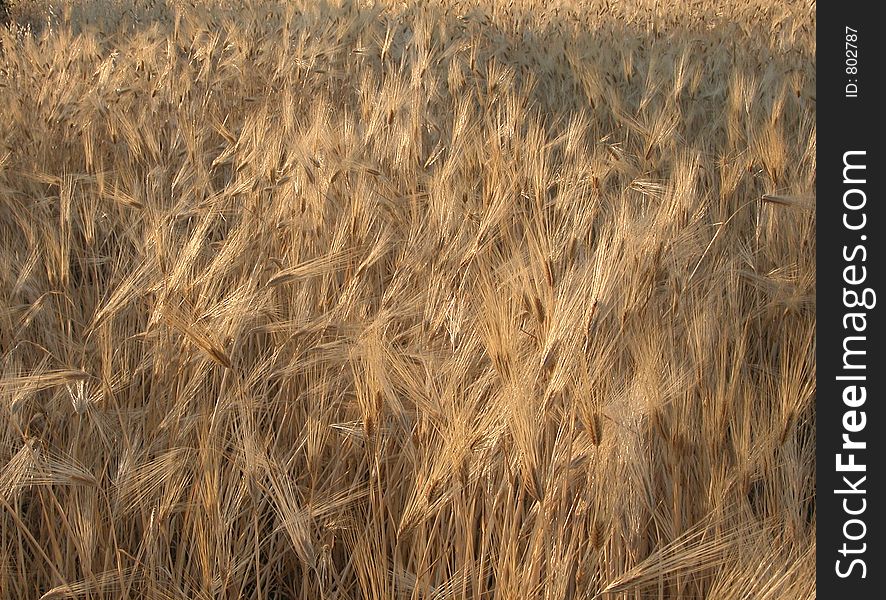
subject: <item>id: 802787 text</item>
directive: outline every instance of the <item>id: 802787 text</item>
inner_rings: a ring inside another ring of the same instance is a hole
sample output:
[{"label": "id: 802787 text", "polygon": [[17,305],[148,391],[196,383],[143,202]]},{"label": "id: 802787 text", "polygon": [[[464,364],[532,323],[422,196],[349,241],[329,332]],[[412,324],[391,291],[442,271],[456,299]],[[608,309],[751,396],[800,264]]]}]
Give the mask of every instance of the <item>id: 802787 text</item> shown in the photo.
[{"label": "id: 802787 text", "polygon": [[858,66],[859,51],[858,46],[859,37],[858,30],[845,26],[845,43],[844,66],[847,82],[844,91],[845,98],[857,98],[859,89]]}]

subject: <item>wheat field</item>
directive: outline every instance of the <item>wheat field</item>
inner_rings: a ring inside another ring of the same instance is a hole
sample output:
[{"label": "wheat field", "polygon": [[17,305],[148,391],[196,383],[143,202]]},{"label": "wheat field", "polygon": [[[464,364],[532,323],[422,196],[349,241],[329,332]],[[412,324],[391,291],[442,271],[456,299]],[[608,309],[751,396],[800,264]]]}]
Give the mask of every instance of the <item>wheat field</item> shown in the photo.
[{"label": "wheat field", "polygon": [[312,599],[644,599],[795,600],[815,598],[815,2],[749,0],[612,3],[602,0],[288,2],[219,0],[49,3],[19,0],[0,41],[0,598]]}]

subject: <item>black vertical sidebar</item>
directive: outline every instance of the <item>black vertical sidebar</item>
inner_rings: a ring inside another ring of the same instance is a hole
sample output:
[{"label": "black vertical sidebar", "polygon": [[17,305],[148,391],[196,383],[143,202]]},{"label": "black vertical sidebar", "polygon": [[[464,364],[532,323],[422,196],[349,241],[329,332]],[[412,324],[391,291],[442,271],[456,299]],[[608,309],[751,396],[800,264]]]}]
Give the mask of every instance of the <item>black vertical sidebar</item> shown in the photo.
[{"label": "black vertical sidebar", "polygon": [[883,240],[886,233],[886,214],[883,209],[884,149],[881,114],[886,100],[879,83],[883,73],[885,32],[875,3],[827,1],[817,5],[816,81],[817,85],[817,394],[816,398],[817,448],[816,516],[817,534],[817,593],[820,598],[882,599],[886,585],[886,535],[883,514],[886,510],[884,454],[886,447],[886,413],[883,409],[886,375],[882,349],[886,343],[883,328],[886,292],[882,285],[886,263]]}]

